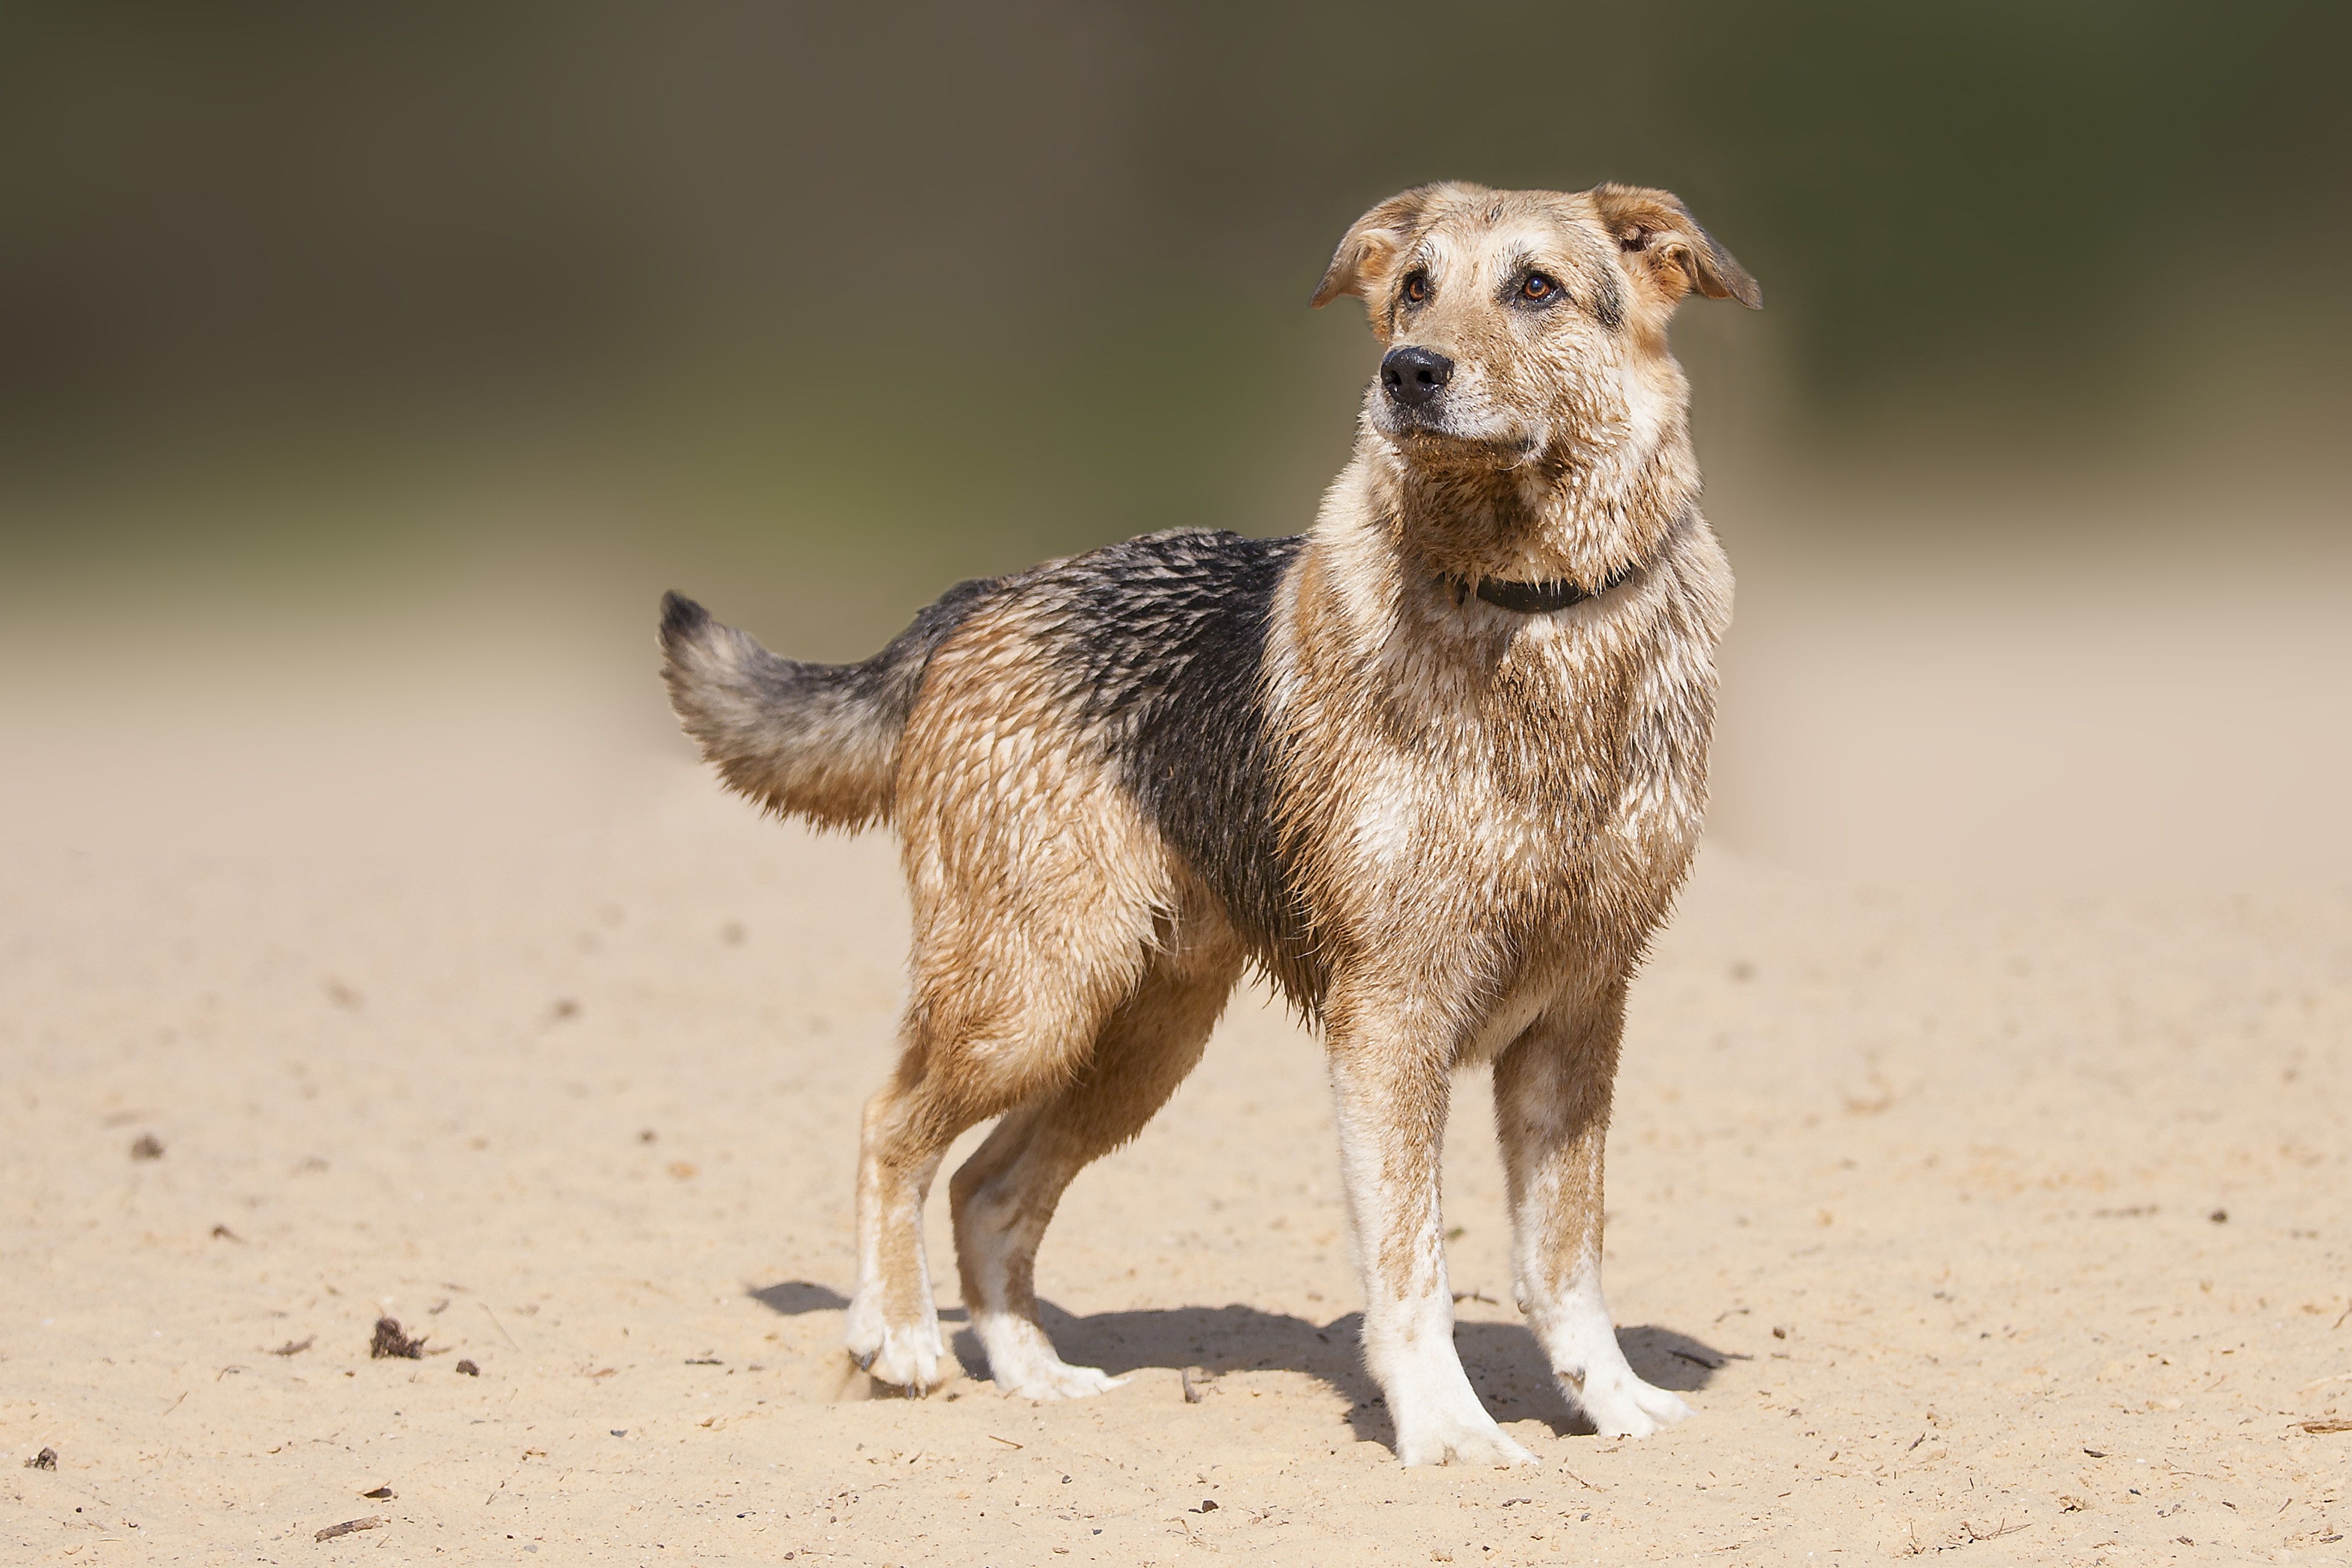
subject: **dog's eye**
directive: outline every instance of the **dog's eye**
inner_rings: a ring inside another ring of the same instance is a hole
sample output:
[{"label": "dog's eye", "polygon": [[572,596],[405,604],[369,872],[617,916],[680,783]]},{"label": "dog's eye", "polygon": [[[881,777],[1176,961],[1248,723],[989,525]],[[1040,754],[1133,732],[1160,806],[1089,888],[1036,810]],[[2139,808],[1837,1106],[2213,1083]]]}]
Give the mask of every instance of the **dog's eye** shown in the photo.
[{"label": "dog's eye", "polygon": [[1424,301],[1428,294],[1428,280],[1424,273],[1415,272],[1408,277],[1403,286],[1403,296],[1408,302],[1417,304]]},{"label": "dog's eye", "polygon": [[1522,283],[1519,292],[1523,298],[1530,301],[1542,301],[1554,297],[1560,289],[1557,281],[1541,273],[1530,273]]}]

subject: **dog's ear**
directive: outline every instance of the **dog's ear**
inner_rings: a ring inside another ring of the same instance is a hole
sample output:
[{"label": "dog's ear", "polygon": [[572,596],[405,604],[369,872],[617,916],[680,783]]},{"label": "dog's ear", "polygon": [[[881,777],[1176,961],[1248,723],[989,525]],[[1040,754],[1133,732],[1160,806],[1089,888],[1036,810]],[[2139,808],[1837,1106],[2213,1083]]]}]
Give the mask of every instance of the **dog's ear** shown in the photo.
[{"label": "dog's ear", "polygon": [[1351,226],[1340,242],[1310,302],[1318,310],[1343,293],[1367,298],[1369,281],[1384,271],[1391,259],[1406,244],[1432,196],[1444,187],[1433,184],[1407,190],[1374,206]]},{"label": "dog's ear", "polygon": [[1711,299],[1734,299],[1750,310],[1761,308],[1761,287],[1696,220],[1679,198],[1664,191],[1603,183],[1590,193],[1601,219],[1625,254],[1629,271],[1653,280],[1669,306],[1693,290]]}]

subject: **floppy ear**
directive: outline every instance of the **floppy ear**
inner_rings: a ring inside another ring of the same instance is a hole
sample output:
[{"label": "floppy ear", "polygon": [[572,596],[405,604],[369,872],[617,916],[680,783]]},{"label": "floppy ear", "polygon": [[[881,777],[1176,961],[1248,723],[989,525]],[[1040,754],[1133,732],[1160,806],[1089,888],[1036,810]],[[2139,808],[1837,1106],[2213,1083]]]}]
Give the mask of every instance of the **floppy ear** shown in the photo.
[{"label": "floppy ear", "polygon": [[1693,290],[1711,299],[1734,299],[1749,309],[1761,308],[1760,285],[1699,225],[1678,198],[1664,191],[1603,184],[1590,192],[1602,220],[1627,256],[1628,269],[1653,279],[1670,305]]},{"label": "floppy ear", "polygon": [[1413,226],[1433,195],[1445,187],[1431,184],[1405,191],[1374,206],[1353,224],[1341,240],[1312,299],[1311,307],[1318,309],[1343,293],[1367,298],[1369,279],[1380,274],[1409,238]]}]

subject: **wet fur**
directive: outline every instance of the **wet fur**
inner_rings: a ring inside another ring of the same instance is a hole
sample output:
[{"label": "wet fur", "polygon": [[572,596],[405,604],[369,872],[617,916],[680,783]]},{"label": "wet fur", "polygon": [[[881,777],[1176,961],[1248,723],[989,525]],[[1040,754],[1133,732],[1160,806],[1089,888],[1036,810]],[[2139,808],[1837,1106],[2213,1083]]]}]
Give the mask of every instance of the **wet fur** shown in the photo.
[{"label": "wet fur", "polygon": [[[1683,377],[1666,345],[1666,319],[1689,292],[1759,303],[1755,284],[1670,195],[1613,186],[1564,195],[1445,184],[1410,191],[1370,211],[1344,237],[1314,301],[1358,294],[1382,344],[1442,352],[1454,367],[1442,397],[1418,410],[1369,389],[1356,451],[1306,536],[1272,542],[1178,530],[951,591],[871,661],[840,668],[786,661],[673,595],[664,605],[665,672],[678,715],[733,789],[824,826],[895,825],[913,900],[913,982],[896,1072],[866,1108],[858,1181],[859,1281],[846,1323],[849,1349],[877,1378],[919,1392],[937,1383],[943,1359],[919,1217],[944,1148],[965,1128],[1000,1119],[950,1185],[963,1297],[999,1386],[1034,1398],[1094,1394],[1116,1381],[1058,1360],[1037,1321],[1033,1258],[1062,1191],[1085,1164],[1137,1134],[1193,1066],[1236,980],[1254,964],[1322,1027],[1366,1296],[1366,1357],[1387,1393],[1405,1462],[1528,1462],[1473,1394],[1453,1350],[1436,1167],[1454,1068],[1491,1061],[1513,1223],[1516,1293],[1567,1394],[1602,1432],[1642,1435],[1688,1412],[1626,1366],[1600,1290],[1601,1161],[1627,985],[1696,847],[1729,571],[1698,509]],[[1484,578],[1619,585],[1549,614],[1515,614],[1463,591]]]}]

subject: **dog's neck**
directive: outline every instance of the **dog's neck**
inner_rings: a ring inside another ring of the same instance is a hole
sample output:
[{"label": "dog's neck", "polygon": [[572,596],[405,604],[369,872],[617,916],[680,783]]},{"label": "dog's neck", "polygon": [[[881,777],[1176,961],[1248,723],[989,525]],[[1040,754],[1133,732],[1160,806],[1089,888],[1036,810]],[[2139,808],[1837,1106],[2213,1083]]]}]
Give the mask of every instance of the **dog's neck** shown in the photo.
[{"label": "dog's neck", "polygon": [[1357,466],[1373,511],[1385,521],[1401,563],[1442,579],[1598,586],[1648,559],[1699,495],[1699,478],[1685,430],[1679,417],[1641,448],[1627,443],[1600,449],[1562,441],[1511,466],[1421,463],[1372,432],[1359,440]]}]

